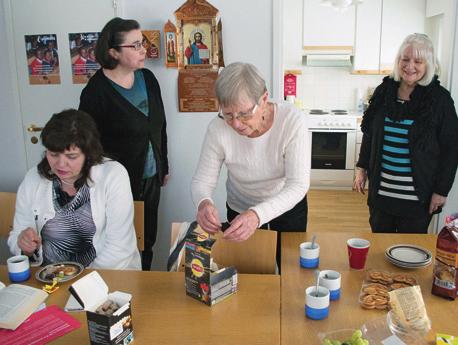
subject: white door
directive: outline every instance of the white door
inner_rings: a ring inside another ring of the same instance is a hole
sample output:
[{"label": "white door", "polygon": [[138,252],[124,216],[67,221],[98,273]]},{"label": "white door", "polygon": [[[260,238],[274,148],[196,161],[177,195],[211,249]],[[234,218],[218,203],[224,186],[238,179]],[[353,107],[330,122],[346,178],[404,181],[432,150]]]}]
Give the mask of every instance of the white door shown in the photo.
[{"label": "white door", "polygon": [[[8,0],[4,0],[5,20],[8,27],[8,48],[13,50],[14,54],[11,68],[16,68],[17,84],[12,86],[17,88],[20,111],[23,126],[28,168],[36,165],[43,155],[43,148],[39,140],[40,130],[52,114],[67,108],[78,107],[80,93],[85,84],[73,84],[72,79],[69,40],[68,33],[95,32],[100,32],[106,22],[118,14],[116,0]],[[60,84],[46,85],[30,85],[25,44],[25,35],[35,35],[38,34],[57,34],[57,41],[59,60]]]}]

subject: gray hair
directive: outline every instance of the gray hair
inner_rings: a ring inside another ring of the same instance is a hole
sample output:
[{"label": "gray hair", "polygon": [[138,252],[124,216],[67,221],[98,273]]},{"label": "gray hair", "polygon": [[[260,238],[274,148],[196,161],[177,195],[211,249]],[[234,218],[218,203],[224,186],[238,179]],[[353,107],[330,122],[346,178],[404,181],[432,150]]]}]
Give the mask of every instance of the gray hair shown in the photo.
[{"label": "gray hair", "polygon": [[426,72],[422,79],[418,81],[418,84],[424,86],[429,85],[435,75],[440,73],[440,68],[438,60],[435,54],[433,44],[429,37],[425,34],[415,33],[407,36],[404,40],[399,49],[395,59],[393,71],[391,75],[395,81],[400,81],[399,63],[403,55],[407,48],[412,48],[415,58],[422,59],[426,64]]},{"label": "gray hair", "polygon": [[265,80],[261,76],[257,68],[252,64],[240,62],[236,62],[229,65],[222,70],[217,79],[215,88],[216,90],[216,96],[220,105],[226,106],[238,104],[245,97],[257,104],[262,95],[267,91]]}]

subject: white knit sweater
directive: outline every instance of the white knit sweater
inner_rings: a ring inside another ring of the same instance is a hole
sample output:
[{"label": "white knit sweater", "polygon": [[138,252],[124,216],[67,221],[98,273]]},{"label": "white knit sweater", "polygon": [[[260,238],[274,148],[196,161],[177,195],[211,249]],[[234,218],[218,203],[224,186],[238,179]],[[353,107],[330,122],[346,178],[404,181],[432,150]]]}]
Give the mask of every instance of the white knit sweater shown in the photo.
[{"label": "white knit sweater", "polygon": [[227,192],[227,203],[232,209],[240,213],[248,209],[254,210],[259,217],[261,225],[266,223],[293,208],[305,195],[309,189],[311,152],[310,141],[305,115],[291,105],[286,103],[277,104],[272,127],[264,134],[256,138],[250,138],[240,135],[223,120],[216,118],[210,122],[203,145],[198,166],[192,181],[192,197],[196,207],[205,199],[211,200],[212,193],[217,183],[222,164],[226,165],[228,173],[226,184]]}]

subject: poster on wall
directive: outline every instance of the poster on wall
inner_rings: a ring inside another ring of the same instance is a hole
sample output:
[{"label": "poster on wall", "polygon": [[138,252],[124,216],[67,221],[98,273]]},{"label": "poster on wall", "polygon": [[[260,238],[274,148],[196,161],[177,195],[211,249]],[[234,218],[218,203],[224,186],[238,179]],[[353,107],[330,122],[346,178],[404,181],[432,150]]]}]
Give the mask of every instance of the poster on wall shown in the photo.
[{"label": "poster on wall", "polygon": [[143,39],[142,41],[143,45],[146,50],[146,58],[151,59],[159,59],[160,57],[160,30],[142,30]]},{"label": "poster on wall", "polygon": [[25,35],[25,42],[27,61],[29,80],[30,85],[37,85],[60,84],[59,62],[57,40],[57,34],[39,34],[37,35]]},{"label": "poster on wall", "polygon": [[164,26],[164,30],[165,52],[165,61],[166,67],[178,67],[177,50],[177,43],[176,28],[174,24],[169,20]]},{"label": "poster on wall", "polygon": [[72,72],[72,79],[74,84],[85,84],[100,67],[95,58],[95,47],[99,36],[99,32],[87,32],[83,33],[69,33],[69,42]]}]

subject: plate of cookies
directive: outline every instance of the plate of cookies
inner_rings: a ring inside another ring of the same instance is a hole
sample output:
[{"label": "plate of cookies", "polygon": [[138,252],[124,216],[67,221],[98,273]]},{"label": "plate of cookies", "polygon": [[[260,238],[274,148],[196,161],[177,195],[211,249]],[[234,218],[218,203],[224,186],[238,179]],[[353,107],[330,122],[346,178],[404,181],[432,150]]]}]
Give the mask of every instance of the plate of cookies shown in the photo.
[{"label": "plate of cookies", "polygon": [[368,309],[377,309],[382,310],[389,309],[389,296],[388,292],[398,289],[411,286],[417,285],[417,281],[415,277],[409,274],[399,273],[392,273],[381,270],[368,270],[362,285],[359,300],[361,307]]},{"label": "plate of cookies", "polygon": [[77,262],[68,261],[64,261],[48,265],[44,267],[37,271],[35,275],[36,279],[42,282],[47,283],[52,283],[55,278],[60,282],[65,282],[70,280],[76,277],[81,274],[84,269],[83,265]]}]

